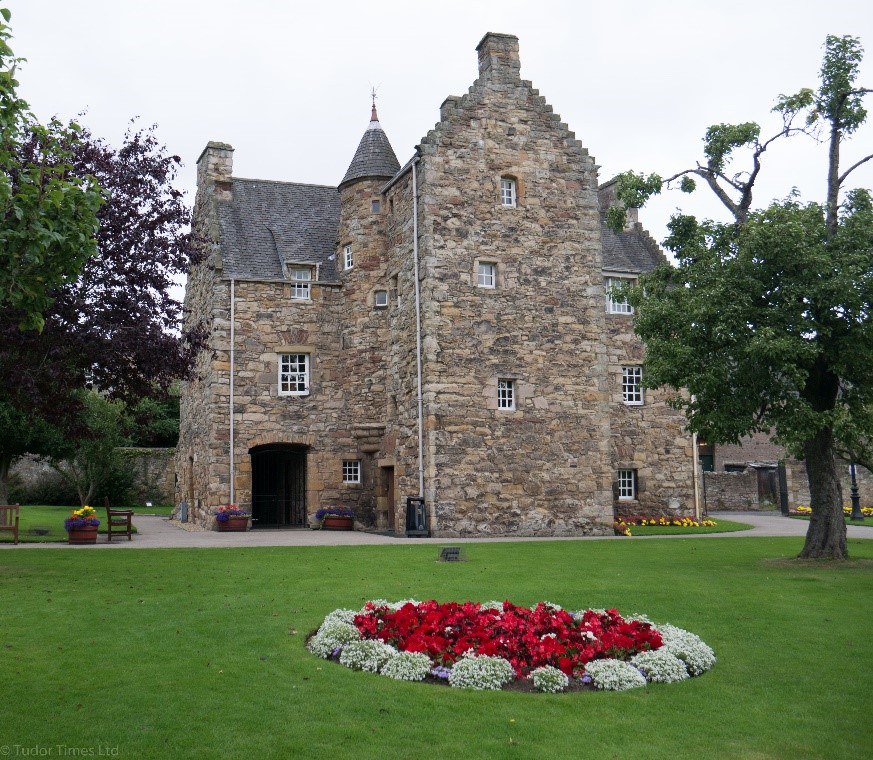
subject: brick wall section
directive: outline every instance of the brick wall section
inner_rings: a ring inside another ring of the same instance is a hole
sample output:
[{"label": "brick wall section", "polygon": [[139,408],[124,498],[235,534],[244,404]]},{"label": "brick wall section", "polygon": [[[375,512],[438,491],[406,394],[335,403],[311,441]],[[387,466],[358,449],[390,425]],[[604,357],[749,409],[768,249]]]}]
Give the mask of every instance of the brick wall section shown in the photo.
[{"label": "brick wall section", "polygon": [[762,507],[759,503],[758,490],[757,471],[751,468],[745,472],[705,472],[703,477],[705,492],[705,504],[707,511],[741,511],[758,510]]}]

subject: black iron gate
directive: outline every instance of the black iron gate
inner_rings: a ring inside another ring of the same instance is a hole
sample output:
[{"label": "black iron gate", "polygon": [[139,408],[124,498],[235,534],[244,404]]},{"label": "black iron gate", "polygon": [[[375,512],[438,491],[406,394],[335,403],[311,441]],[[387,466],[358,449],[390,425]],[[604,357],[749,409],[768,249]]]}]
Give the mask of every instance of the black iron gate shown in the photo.
[{"label": "black iron gate", "polygon": [[251,450],[252,464],[252,503],[253,527],[305,527],[307,523],[306,504],[306,446],[278,445],[261,446]]}]

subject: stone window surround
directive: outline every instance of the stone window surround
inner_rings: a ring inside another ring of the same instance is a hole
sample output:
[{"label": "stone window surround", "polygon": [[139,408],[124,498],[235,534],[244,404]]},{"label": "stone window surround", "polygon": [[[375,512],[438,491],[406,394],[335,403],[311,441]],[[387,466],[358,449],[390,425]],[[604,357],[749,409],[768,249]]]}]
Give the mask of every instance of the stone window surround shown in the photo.
[{"label": "stone window surround", "polygon": [[[483,387],[483,395],[486,408],[502,415],[512,415],[523,416],[524,412],[522,410],[526,402],[534,396],[535,386],[525,381],[520,373],[500,371],[488,378]],[[512,380],[514,384],[515,406],[511,409],[498,407],[498,380]]]},{"label": "stone window surround", "polygon": [[[277,369],[276,374],[276,379],[275,394],[271,392],[271,396],[280,397],[287,400],[296,399],[305,399],[312,395],[316,379],[316,351],[314,346],[310,345],[289,345],[276,346],[275,352]],[[284,354],[304,354],[308,356],[308,387],[306,393],[281,393],[279,380],[281,372],[281,361],[280,356]]]},{"label": "stone window surround", "polygon": [[[523,181],[521,177],[521,172],[512,167],[507,167],[505,170],[500,172],[496,179],[497,195],[497,207],[508,210],[519,208],[524,205],[525,190]],[[515,189],[514,198],[514,204],[510,205],[503,203],[503,180],[510,180],[514,182]]]},{"label": "stone window surround", "polygon": [[622,372],[621,386],[622,390],[622,402],[627,406],[644,406],[645,394],[642,384],[642,379],[643,369],[642,365],[622,365]]},{"label": "stone window surround", "polygon": [[610,288],[625,282],[636,283],[638,279],[637,275],[626,273],[603,272],[606,312],[611,315],[632,316],[634,312],[633,307],[628,304],[625,307],[626,302],[616,302],[612,300],[609,292]]}]

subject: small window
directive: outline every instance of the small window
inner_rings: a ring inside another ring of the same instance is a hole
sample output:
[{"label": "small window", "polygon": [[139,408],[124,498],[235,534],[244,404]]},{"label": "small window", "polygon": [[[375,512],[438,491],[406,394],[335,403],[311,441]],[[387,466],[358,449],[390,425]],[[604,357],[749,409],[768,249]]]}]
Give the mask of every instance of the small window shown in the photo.
[{"label": "small window", "polygon": [[342,464],[343,474],[343,483],[361,484],[361,460],[344,460]]},{"label": "small window", "polygon": [[381,203],[379,199],[373,199],[371,202],[371,212],[375,214],[380,212],[381,208]]},{"label": "small window", "polygon": [[497,399],[498,409],[511,410],[515,410],[515,381],[510,379],[498,379],[497,390]]},{"label": "small window", "polygon": [[635,500],[637,497],[637,483],[636,470],[630,469],[618,470],[618,496],[619,500]]},{"label": "small window", "polygon": [[310,354],[280,354],[278,363],[279,381],[279,395],[308,395],[310,386]]},{"label": "small window", "polygon": [[633,314],[633,307],[628,303],[627,299],[613,295],[613,289],[624,285],[633,284],[634,278],[628,278],[608,277],[606,280],[606,290],[607,312],[617,314]]},{"label": "small window", "polygon": [[291,298],[297,300],[311,300],[311,286],[312,274],[311,269],[304,268],[289,269],[289,276],[291,280]]},{"label": "small window", "polygon": [[351,244],[345,245],[343,250],[344,258],[344,269],[349,270],[353,268],[354,262]]},{"label": "small window", "polygon": [[389,299],[387,290],[376,290],[374,293],[374,304],[376,308],[384,308],[388,306]]},{"label": "small window", "polygon": [[516,180],[508,177],[503,177],[500,182],[501,200],[501,205],[505,207],[516,207],[517,195]]},{"label": "small window", "polygon": [[629,367],[622,367],[622,388],[623,400],[626,405],[643,405],[642,367],[638,366],[631,366]]},{"label": "small window", "polygon": [[496,263],[479,262],[477,266],[477,286],[484,288],[496,288]]}]

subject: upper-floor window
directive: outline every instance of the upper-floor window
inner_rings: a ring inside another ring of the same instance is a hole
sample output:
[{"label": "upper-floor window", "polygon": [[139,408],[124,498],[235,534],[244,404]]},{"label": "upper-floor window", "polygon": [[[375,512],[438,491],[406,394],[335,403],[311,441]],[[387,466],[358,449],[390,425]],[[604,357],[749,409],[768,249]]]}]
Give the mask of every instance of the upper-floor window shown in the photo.
[{"label": "upper-floor window", "polygon": [[293,268],[289,270],[289,275],[291,282],[291,298],[297,300],[311,300],[311,289],[312,271],[308,268]]},{"label": "upper-floor window", "polygon": [[517,203],[517,185],[515,179],[508,177],[502,177],[500,181],[500,189],[501,205],[507,207],[515,207]]},{"label": "upper-floor window", "polygon": [[637,498],[637,481],[636,470],[629,469],[618,470],[618,496],[619,500],[633,500]]},{"label": "upper-floor window", "polygon": [[381,209],[381,203],[380,199],[371,199],[371,213],[379,213]]},{"label": "upper-floor window", "polygon": [[354,261],[351,243],[344,246],[343,253],[344,269],[348,270],[354,267]]},{"label": "upper-floor window", "polygon": [[479,262],[477,265],[477,286],[484,288],[496,288],[496,271],[497,267],[495,263],[485,262]]},{"label": "upper-floor window", "polygon": [[374,293],[374,306],[377,308],[384,308],[388,306],[389,300],[389,295],[387,290],[376,290]]},{"label": "upper-floor window", "polygon": [[515,389],[515,381],[511,379],[498,379],[497,388],[497,403],[498,409],[513,410],[516,408]]},{"label": "upper-floor window", "polygon": [[278,395],[308,395],[310,391],[310,354],[279,354],[278,371]]},{"label": "upper-floor window", "polygon": [[643,405],[642,366],[626,366],[622,368],[622,391],[624,403],[628,405]]},{"label": "upper-floor window", "polygon": [[606,304],[608,313],[621,314],[633,314],[633,308],[627,300],[627,298],[614,293],[614,289],[621,287],[623,285],[633,284],[634,278],[610,277],[606,277]]}]

